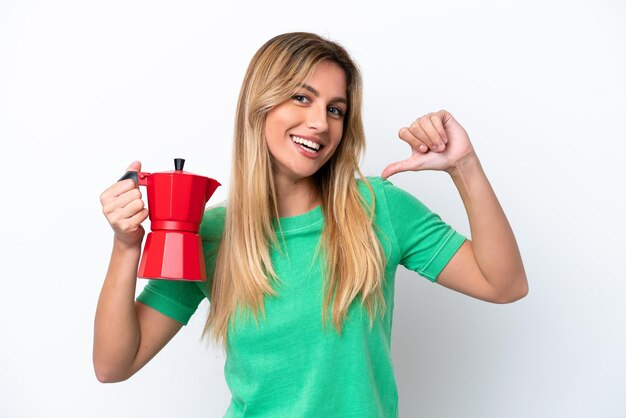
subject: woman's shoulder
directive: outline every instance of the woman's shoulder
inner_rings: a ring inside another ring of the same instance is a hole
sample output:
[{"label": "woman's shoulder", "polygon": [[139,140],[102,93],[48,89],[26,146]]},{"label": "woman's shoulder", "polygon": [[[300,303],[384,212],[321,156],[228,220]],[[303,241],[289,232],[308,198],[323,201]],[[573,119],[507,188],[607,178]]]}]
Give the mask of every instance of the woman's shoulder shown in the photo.
[{"label": "woman's shoulder", "polygon": [[357,179],[359,190],[363,198],[369,203],[371,202],[371,196],[372,194],[369,190],[368,184],[372,190],[377,203],[382,202],[387,208],[404,207],[408,205],[415,205],[422,206],[422,203],[413,195],[404,189],[393,184],[390,180],[377,176],[366,176],[365,179],[367,183],[361,179]]},{"label": "woman's shoulder", "polygon": [[371,197],[370,186],[376,198],[383,198],[387,189],[391,187],[395,187],[390,181],[379,176],[365,176],[365,179],[359,178],[356,179],[357,185],[360,192],[363,197],[369,200],[369,199]]},{"label": "woman's shoulder", "polygon": [[383,178],[380,176],[365,176],[363,180],[362,178],[356,178],[356,181],[359,187],[366,187],[364,179],[372,185],[372,187],[377,187],[375,188],[381,189],[384,187],[393,186],[392,182],[387,179]]}]

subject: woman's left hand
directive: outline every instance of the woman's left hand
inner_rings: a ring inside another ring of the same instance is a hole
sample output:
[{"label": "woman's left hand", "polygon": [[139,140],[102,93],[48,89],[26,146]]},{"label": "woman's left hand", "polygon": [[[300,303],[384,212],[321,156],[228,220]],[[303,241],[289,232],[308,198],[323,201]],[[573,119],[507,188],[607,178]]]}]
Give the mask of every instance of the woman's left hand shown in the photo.
[{"label": "woman's left hand", "polygon": [[450,113],[444,110],[427,114],[419,118],[408,127],[400,129],[398,136],[411,146],[412,155],[407,159],[393,163],[386,167],[381,175],[384,179],[397,173],[407,171],[434,170],[444,171],[451,173],[461,160],[474,152],[473,147],[465,130],[453,117]]}]

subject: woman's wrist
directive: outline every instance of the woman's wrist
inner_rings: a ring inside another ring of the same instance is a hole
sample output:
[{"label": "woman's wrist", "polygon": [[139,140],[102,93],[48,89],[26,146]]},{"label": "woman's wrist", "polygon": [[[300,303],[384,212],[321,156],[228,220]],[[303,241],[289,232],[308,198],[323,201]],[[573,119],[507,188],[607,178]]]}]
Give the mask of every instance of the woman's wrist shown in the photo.
[{"label": "woman's wrist", "polygon": [[453,180],[457,180],[477,170],[482,170],[482,167],[476,153],[473,151],[467,155],[459,160],[455,165],[447,169],[446,172],[451,176]]},{"label": "woman's wrist", "polygon": [[116,236],[114,235],[113,251],[119,253],[127,253],[135,255],[137,253],[141,253],[141,241],[134,244],[130,244],[125,242],[121,240]]}]

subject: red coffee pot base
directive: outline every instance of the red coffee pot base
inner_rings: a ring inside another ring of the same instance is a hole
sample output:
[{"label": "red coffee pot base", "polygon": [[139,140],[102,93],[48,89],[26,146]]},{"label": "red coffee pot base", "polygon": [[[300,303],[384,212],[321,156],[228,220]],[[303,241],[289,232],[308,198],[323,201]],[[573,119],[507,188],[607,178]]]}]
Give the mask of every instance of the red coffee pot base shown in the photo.
[{"label": "red coffee pot base", "polygon": [[206,281],[206,276],[203,250],[200,236],[196,233],[183,231],[175,231],[157,230],[149,233],[147,237],[138,272],[138,277],[142,278],[171,280]]}]

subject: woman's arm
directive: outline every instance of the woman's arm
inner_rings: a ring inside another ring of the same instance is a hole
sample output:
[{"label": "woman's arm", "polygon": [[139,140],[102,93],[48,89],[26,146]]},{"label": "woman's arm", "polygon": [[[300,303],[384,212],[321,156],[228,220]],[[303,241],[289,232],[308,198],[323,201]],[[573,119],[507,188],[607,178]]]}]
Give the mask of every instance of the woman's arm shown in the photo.
[{"label": "woman's arm", "polygon": [[[140,223],[148,217],[138,187],[131,179],[115,183],[102,193],[100,197],[104,214],[115,232],[109,267],[99,297],[94,323],[93,360],[94,369],[99,382],[117,382],[127,379],[149,361],[181,328],[182,324],[135,300],[137,269],[140,260],[142,239],[145,232]],[[137,160],[129,166],[126,171],[141,171],[141,165]]]},{"label": "woman's arm", "polygon": [[498,303],[509,303],[528,295],[528,284],[521,256],[513,232],[505,215],[475,153],[471,153],[458,162],[456,166],[448,171],[459,192],[468,216],[472,240],[466,241],[437,278],[436,282],[444,286],[480,299]]},{"label": "woman's arm", "polygon": [[405,171],[437,170],[448,172],[459,192],[468,215],[472,239],[465,242],[438,276],[437,283],[465,294],[484,300],[497,303],[508,303],[524,297],[528,292],[528,285],[520,253],[514,235],[506,217],[486,176],[465,130],[447,111],[442,110],[420,117],[408,127],[402,128],[399,132],[399,137],[411,146],[412,154],[408,159],[393,163],[386,167],[382,174],[383,178]]},{"label": "woman's arm", "polygon": [[140,248],[126,249],[115,241],[107,274],[100,294],[94,322],[93,365],[98,380],[103,383],[110,383],[124,381],[133,375],[154,357],[176,334],[184,325],[137,301],[134,301],[137,268],[140,255]]}]

